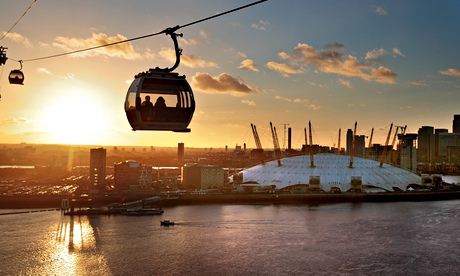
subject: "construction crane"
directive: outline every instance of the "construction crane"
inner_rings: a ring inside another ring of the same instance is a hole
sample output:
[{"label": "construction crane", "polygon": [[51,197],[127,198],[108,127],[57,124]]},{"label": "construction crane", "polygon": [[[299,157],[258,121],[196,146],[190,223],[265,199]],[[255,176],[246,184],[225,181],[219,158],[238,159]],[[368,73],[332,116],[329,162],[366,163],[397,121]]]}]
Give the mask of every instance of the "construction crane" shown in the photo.
[{"label": "construction crane", "polygon": [[307,154],[308,142],[307,131],[305,127],[304,129],[305,143],[305,152],[306,150],[305,154]]},{"label": "construction crane", "polygon": [[310,166],[311,168],[315,167],[314,164],[314,160],[313,149],[312,136],[311,123],[309,120],[309,133],[310,149],[310,164],[311,162]]},{"label": "construction crane", "polygon": [[389,141],[390,138],[393,125],[393,123],[391,123],[389,131],[385,144],[381,158],[380,163],[380,167],[384,166],[383,165],[383,163],[386,158],[387,153],[387,149]]},{"label": "construction crane", "polygon": [[372,145],[373,134],[374,132],[374,128],[372,128],[371,133],[369,140],[368,148],[367,149],[365,158],[369,158]]},{"label": "construction crane", "polygon": [[350,155],[350,159],[349,168],[353,168],[353,163],[355,147],[356,137],[357,122],[355,121],[354,129],[352,137],[353,137],[352,140]]},{"label": "construction crane", "polygon": [[264,155],[264,153],[260,139],[257,131],[256,126],[251,123],[251,126],[257,149],[257,151],[259,155],[259,157],[261,164],[265,164]]},{"label": "construction crane", "polygon": [[401,127],[401,129],[404,127],[395,125],[396,129],[394,134],[391,146],[391,149],[389,161],[390,162],[394,165],[393,158],[394,146],[397,136],[398,132]]},{"label": "construction crane", "polygon": [[275,155],[278,163],[278,166],[281,166],[281,152],[279,144],[279,142],[276,131],[276,127],[273,127],[272,122],[270,122],[270,127],[271,129],[274,146]]},{"label": "construction crane", "polygon": [[339,128],[338,137],[338,141],[337,152],[339,156],[341,153],[341,128]]},{"label": "construction crane", "polygon": [[399,126],[399,128],[401,131],[401,138],[398,143],[396,150],[396,154],[395,155],[392,159],[393,164],[397,164],[400,157],[400,153],[402,145],[403,139],[404,136],[407,128],[407,125],[403,126]]},{"label": "construction crane", "polygon": [[289,123],[285,123],[283,124],[279,124],[277,125],[282,125],[284,126],[283,137],[283,149],[286,149],[285,145],[286,143],[286,135],[287,129],[286,131],[286,126],[289,126]]}]

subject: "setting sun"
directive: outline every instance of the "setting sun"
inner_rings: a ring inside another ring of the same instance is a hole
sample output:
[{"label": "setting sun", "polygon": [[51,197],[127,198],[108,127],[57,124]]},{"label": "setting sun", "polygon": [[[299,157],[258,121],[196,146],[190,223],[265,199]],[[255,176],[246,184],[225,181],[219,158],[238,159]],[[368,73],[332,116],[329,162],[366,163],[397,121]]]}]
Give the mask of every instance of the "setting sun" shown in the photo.
[{"label": "setting sun", "polygon": [[39,120],[41,125],[41,131],[51,133],[52,139],[59,143],[72,144],[76,143],[89,144],[93,143],[101,133],[102,128],[107,125],[107,114],[97,102],[90,92],[84,89],[70,88],[66,88],[59,96],[51,100],[49,104],[44,107]]}]

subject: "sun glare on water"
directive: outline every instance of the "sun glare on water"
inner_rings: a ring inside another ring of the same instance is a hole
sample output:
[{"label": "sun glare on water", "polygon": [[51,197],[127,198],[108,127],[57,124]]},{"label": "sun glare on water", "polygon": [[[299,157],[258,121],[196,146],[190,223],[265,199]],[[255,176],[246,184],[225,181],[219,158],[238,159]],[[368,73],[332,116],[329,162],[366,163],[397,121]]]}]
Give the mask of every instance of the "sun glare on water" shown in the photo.
[{"label": "sun glare on water", "polygon": [[107,122],[107,114],[104,109],[92,94],[88,91],[77,89],[67,89],[44,107],[40,121],[43,128],[43,132],[50,135],[50,143],[67,144],[97,144]]}]

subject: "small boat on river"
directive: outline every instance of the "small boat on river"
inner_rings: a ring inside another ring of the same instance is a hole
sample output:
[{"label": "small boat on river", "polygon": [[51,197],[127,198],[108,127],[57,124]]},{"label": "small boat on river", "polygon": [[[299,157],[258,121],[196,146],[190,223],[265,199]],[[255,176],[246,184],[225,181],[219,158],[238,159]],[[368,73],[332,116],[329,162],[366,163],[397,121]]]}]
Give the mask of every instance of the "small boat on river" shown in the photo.
[{"label": "small boat on river", "polygon": [[162,220],[164,221],[160,221],[160,225],[163,226],[173,226],[176,224],[172,221],[168,220]]}]

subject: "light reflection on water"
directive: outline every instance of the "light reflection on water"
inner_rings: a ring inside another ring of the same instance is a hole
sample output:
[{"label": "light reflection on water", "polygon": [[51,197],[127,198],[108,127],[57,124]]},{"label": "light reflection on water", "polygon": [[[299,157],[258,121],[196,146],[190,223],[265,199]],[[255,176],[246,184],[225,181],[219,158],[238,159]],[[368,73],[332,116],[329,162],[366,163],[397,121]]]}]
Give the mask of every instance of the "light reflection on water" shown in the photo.
[{"label": "light reflection on water", "polygon": [[[396,275],[444,274],[451,275],[460,273],[460,237],[455,234],[459,229],[457,221],[460,216],[460,199],[455,201],[384,203],[341,204],[309,206],[305,205],[228,205],[182,206],[167,208],[162,216],[133,217],[119,216],[64,217],[58,212],[54,212],[0,216],[0,231],[3,235],[0,241],[0,275],[262,275],[338,275],[373,274]],[[171,219],[177,223],[171,227],[161,227],[159,221],[163,219]]]}]

